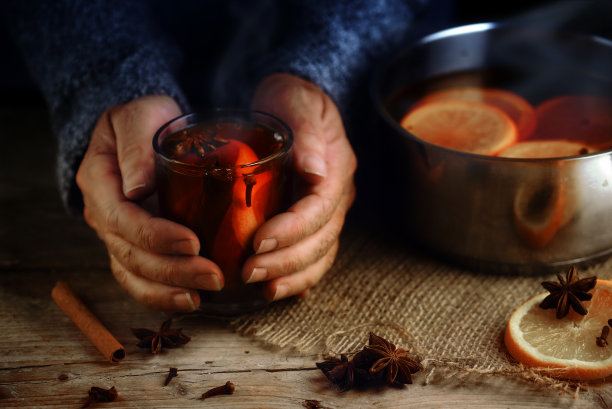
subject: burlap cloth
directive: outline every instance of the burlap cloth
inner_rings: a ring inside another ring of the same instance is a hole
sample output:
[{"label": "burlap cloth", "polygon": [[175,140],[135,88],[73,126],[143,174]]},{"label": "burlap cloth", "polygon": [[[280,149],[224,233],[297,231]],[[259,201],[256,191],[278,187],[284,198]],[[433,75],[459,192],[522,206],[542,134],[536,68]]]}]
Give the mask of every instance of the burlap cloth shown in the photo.
[{"label": "burlap cloth", "polygon": [[[304,300],[291,300],[275,303],[264,309],[235,319],[231,324],[240,334],[252,336],[269,345],[324,355],[355,352],[367,343],[368,333],[372,331],[413,352],[422,358],[425,369],[425,382],[434,382],[437,377],[448,375],[451,370],[457,379],[487,374],[513,376],[534,382],[545,387],[565,389],[572,393],[593,385],[580,385],[543,376],[522,367],[508,355],[504,346],[503,335],[507,321],[513,310],[532,296],[544,291],[540,284],[543,279],[552,279],[555,275],[526,276],[491,274],[463,269],[434,259],[408,247],[391,245],[374,236],[349,229],[343,233],[340,249],[334,266]],[[610,260],[580,270],[580,276],[594,275],[608,279],[612,277],[612,261]],[[607,390],[611,390],[609,381],[597,384]]]}]

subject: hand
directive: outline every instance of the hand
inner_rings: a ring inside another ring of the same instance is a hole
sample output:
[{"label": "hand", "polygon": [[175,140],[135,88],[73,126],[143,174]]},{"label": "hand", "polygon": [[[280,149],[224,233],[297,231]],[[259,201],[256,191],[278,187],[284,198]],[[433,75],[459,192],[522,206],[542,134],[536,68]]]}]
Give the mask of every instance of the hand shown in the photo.
[{"label": "hand", "polygon": [[112,272],[119,283],[135,299],[148,307],[167,312],[196,310],[201,300],[195,289],[219,290],[223,285],[223,276],[218,266],[207,259],[198,256],[200,244],[194,232],[183,226],[162,218],[155,217],[136,202],[149,197],[154,192],[154,154],[152,146],[152,138],[157,129],[169,120],[181,114],[179,107],[170,97],[158,95],[142,97],[123,105],[110,108],[99,119],[76,177],[77,183],[83,194],[85,220],[94,229],[105,244],[109,253]]},{"label": "hand", "polygon": [[294,161],[297,172],[306,184],[305,194],[285,212],[270,219],[257,230],[253,243],[256,253],[245,262],[242,274],[246,282],[268,281],[263,292],[268,299],[275,300],[294,295],[307,295],[309,289],[317,283],[332,265],[338,248],[339,238],[346,214],[354,199],[355,191],[353,179],[356,166],[356,158],[347,139],[340,114],[333,101],[315,85],[298,77],[286,74],[274,74],[263,80],[256,90],[252,108],[273,114],[287,123],[294,133]]}]

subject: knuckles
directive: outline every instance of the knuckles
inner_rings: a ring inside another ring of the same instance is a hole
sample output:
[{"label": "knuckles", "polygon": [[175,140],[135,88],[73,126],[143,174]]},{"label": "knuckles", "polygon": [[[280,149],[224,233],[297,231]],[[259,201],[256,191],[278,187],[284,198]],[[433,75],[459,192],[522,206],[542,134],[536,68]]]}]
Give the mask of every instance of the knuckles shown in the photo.
[{"label": "knuckles", "polygon": [[142,223],[137,226],[136,235],[139,245],[143,248],[147,250],[151,250],[155,247],[156,237],[156,232],[146,223]]}]

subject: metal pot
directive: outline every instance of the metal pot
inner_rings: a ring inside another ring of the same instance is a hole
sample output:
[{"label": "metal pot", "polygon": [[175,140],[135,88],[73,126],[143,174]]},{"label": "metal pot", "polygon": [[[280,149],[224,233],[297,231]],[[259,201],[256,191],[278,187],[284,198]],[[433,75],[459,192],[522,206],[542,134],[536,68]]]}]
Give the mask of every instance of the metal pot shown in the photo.
[{"label": "metal pot", "polygon": [[551,96],[576,93],[612,97],[612,42],[594,37],[487,23],[459,27],[432,34],[411,45],[380,69],[374,78],[372,90],[375,103],[385,125],[382,137],[401,146],[404,197],[403,204],[406,231],[427,247],[452,260],[495,271],[521,272],[538,272],[601,259],[612,253],[612,151],[606,151],[558,159],[511,159],[465,153],[430,144],[403,129],[398,122],[416,100],[424,94],[453,82],[502,88],[518,93],[535,105]]}]

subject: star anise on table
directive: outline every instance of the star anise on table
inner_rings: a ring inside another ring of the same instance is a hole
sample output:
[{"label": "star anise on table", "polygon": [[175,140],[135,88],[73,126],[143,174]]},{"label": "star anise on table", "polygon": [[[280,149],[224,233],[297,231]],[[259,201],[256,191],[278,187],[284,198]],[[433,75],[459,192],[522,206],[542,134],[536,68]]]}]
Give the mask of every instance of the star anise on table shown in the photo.
[{"label": "star anise on table", "polygon": [[343,390],[348,390],[354,387],[365,388],[379,385],[384,382],[389,385],[399,385],[413,383],[410,375],[422,369],[421,364],[406,351],[400,348],[396,348],[394,344],[370,332],[368,345],[350,359],[345,355],[341,355],[339,359],[333,357],[315,364],[331,382],[337,385]]},{"label": "star anise on table", "polygon": [[132,328],[131,330],[134,335],[140,340],[137,344],[138,347],[145,348],[150,348],[152,354],[156,354],[160,352],[165,348],[176,348],[185,344],[190,341],[190,337],[182,333],[182,329],[171,329],[172,319],[171,317],[161,324],[160,329],[156,332],[152,330],[143,328]]},{"label": "star anise on table", "polygon": [[565,280],[559,272],[557,275],[559,282],[548,281],[542,282],[542,286],[551,293],[539,304],[540,308],[547,309],[556,308],[556,318],[560,319],[564,317],[569,313],[570,307],[579,314],[583,315],[587,315],[587,309],[582,305],[581,301],[587,301],[591,299],[593,295],[588,292],[596,286],[597,276],[580,279],[575,267],[571,266],[566,274]]},{"label": "star anise on table", "polygon": [[367,369],[360,368],[359,366],[355,365],[358,361],[348,359],[347,355],[341,354],[340,359],[336,358],[330,358],[322,362],[316,363],[317,366],[331,382],[339,386],[343,390],[348,390],[357,385],[362,384],[365,379],[368,375]]},{"label": "star anise on table", "polygon": [[114,386],[109,389],[106,389],[94,386],[89,389],[88,394],[88,399],[82,407],[83,408],[87,408],[93,403],[99,403],[114,402],[118,396],[118,392]]},{"label": "star anise on table", "polygon": [[401,348],[397,348],[394,344],[381,337],[374,334],[370,333],[369,345],[365,346],[365,351],[375,360],[369,369],[371,375],[381,374],[385,382],[389,385],[412,384],[412,374],[417,372],[423,369],[422,365],[405,350]]}]

